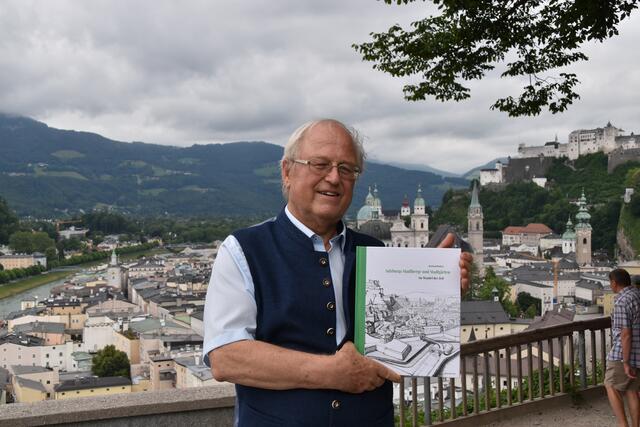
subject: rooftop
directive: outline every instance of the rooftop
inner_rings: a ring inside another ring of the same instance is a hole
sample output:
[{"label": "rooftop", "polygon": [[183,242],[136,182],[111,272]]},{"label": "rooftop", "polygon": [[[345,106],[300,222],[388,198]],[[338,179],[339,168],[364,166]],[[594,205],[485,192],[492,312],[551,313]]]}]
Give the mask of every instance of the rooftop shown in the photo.
[{"label": "rooftop", "polygon": [[131,380],[127,378],[115,376],[117,377],[86,377],[64,381],[54,386],[54,390],[57,392],[69,391],[87,389],[131,385]]}]

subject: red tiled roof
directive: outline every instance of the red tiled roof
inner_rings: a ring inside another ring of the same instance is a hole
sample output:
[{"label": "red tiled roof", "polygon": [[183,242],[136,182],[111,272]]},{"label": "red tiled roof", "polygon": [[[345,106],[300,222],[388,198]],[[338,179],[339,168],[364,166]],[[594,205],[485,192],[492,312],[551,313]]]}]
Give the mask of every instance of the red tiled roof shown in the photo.
[{"label": "red tiled roof", "polygon": [[519,234],[523,232],[525,228],[526,227],[518,226],[508,226],[503,230],[503,234]]},{"label": "red tiled roof", "polygon": [[549,227],[544,224],[540,223],[531,223],[524,227],[520,226],[509,226],[504,229],[502,233],[505,234],[548,234],[553,232]]},{"label": "red tiled roof", "polygon": [[549,227],[544,224],[540,223],[529,223],[525,228],[525,232],[530,233],[548,234],[553,232]]}]

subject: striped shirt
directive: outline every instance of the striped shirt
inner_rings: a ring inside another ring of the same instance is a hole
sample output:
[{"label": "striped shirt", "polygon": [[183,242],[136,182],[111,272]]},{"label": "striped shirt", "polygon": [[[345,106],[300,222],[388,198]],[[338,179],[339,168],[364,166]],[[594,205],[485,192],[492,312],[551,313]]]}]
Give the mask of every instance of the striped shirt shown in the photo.
[{"label": "striped shirt", "polygon": [[621,341],[621,333],[623,328],[627,328],[632,329],[632,340],[629,364],[634,367],[640,367],[640,291],[635,286],[631,285],[622,289],[616,297],[613,312],[611,316],[612,322],[612,347],[606,359],[614,361],[622,361],[623,357]]}]

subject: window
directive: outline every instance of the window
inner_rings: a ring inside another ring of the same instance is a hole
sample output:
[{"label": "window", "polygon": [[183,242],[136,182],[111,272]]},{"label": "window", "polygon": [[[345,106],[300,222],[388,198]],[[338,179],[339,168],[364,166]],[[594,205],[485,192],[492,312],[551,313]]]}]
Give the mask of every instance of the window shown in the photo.
[{"label": "window", "polygon": [[50,380],[48,380],[47,379],[46,384],[50,384]]},{"label": "window", "polygon": [[49,354],[47,352],[46,357],[47,358],[49,358]]},{"label": "window", "polygon": [[63,392],[60,394],[64,395],[67,393]]}]

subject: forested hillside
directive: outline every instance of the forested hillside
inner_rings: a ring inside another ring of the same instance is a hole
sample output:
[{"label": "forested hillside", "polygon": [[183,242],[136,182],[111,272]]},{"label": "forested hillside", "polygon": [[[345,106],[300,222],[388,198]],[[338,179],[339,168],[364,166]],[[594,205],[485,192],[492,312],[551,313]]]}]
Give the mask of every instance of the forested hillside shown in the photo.
[{"label": "forested hillside", "polygon": [[[150,144],[117,142],[92,133],[54,129],[32,119],[0,114],[0,194],[18,214],[52,218],[106,208],[127,214],[154,215],[269,216],[277,212],[283,205],[278,164],[283,152],[282,146],[261,142],[243,142],[199,145],[183,148]],[[422,184],[424,197],[429,205],[438,205],[444,192],[451,187],[465,187],[467,181],[461,178],[445,178],[428,172],[412,171],[370,162],[357,186],[351,214],[364,202],[368,186],[377,183],[385,206],[400,206],[404,194],[414,195],[418,184]]]}]

